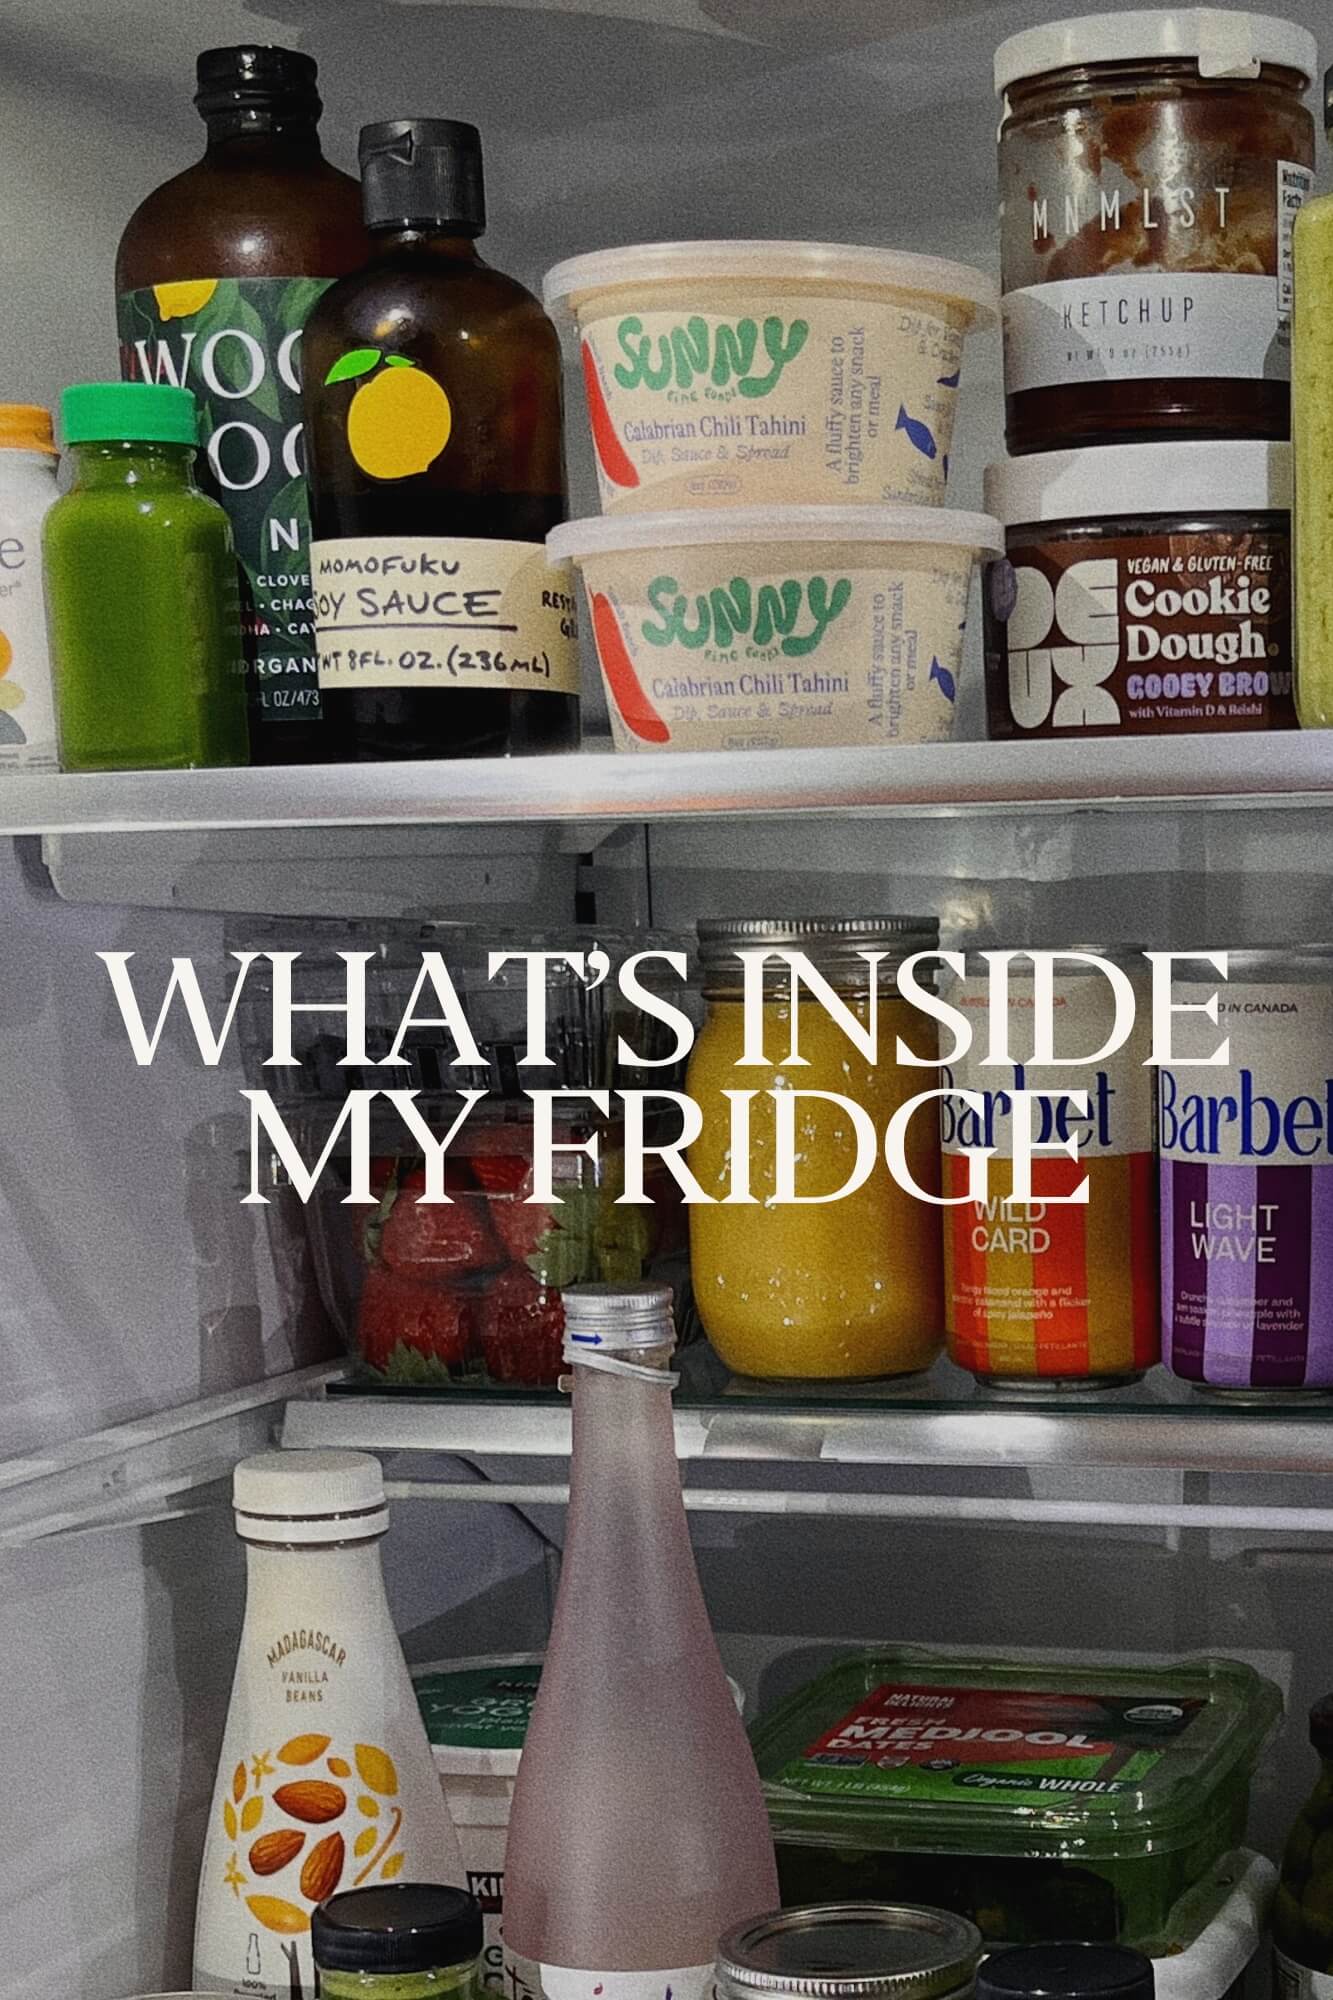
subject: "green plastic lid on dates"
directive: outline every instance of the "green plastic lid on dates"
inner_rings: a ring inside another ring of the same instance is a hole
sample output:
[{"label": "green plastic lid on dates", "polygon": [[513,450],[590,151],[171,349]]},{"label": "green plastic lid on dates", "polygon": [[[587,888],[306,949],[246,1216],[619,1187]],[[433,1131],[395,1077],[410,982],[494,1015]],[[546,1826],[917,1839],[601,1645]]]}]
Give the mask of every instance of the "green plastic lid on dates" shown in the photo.
[{"label": "green plastic lid on dates", "polygon": [[166,384],[134,382],[73,384],[62,392],[60,410],[62,438],[66,446],[95,441],[157,442],[194,446],[198,444],[198,409],[191,391]]},{"label": "green plastic lid on dates", "polygon": [[1283,1709],[1279,1689],[1241,1661],[1207,1658],[1145,1668],[954,1656],[906,1648],[853,1654],[804,1686],[756,1723],[751,1738],[776,1838],[887,1850],[1091,1861],[1158,1854],[1196,1842],[1203,1827],[1241,1796]]}]

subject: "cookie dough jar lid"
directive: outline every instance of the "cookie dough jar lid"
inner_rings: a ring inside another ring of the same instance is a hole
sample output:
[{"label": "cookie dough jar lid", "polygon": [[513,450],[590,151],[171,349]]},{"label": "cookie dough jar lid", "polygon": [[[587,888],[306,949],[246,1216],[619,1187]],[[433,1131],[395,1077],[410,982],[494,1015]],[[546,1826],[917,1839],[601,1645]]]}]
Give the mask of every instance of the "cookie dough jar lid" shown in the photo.
[{"label": "cookie dough jar lid", "polygon": [[1288,512],[1292,504],[1292,449],[1290,444],[1247,440],[1200,440],[1120,445],[1034,454],[993,464],[985,473],[985,505],[1007,528],[1043,522],[1129,519],[1150,516],[1211,518],[1223,514],[1249,515]]},{"label": "cookie dough jar lid", "polygon": [[1314,35],[1297,24],[1276,17],[1227,9],[1186,8],[1079,16],[1020,32],[1001,43],[994,60],[995,91],[1002,97],[1017,83],[1066,69],[1095,68],[1117,63],[1160,60],[1193,63],[1202,79],[1255,80],[1266,65],[1296,71],[1307,89],[1318,73],[1318,49]]}]

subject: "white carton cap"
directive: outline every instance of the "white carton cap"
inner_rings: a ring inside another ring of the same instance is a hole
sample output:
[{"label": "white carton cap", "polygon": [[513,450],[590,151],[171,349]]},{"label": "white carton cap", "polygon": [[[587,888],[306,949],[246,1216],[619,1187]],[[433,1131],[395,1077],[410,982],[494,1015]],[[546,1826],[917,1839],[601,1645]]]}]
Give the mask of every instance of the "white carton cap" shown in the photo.
[{"label": "white carton cap", "polygon": [[1292,447],[1284,442],[1191,440],[1101,447],[1032,455],[1000,462],[986,469],[985,503],[1006,527],[1045,522],[1182,514],[1199,516],[1289,511],[1293,488]]},{"label": "white carton cap", "polygon": [[388,1524],[382,1469],[378,1459],[360,1452],[314,1451],[275,1451],[254,1455],[238,1463],[233,1473],[233,1501],[239,1534],[246,1540],[284,1546],[323,1545],[361,1540],[384,1532]]},{"label": "white carton cap", "polygon": [[583,518],[553,529],[547,539],[547,554],[553,562],[635,551],[768,543],[815,543],[932,544],[967,548],[979,553],[1000,553],[1003,544],[999,524],[987,515],[929,507],[834,506],[816,504],[634,514]]},{"label": "white carton cap", "polygon": [[1298,25],[1278,18],[1227,9],[1187,8],[1089,15],[1055,22],[1016,34],[999,45],[994,62],[995,91],[1003,96],[1014,83],[1066,68],[1094,66],[1107,63],[1168,59],[1195,61],[1201,78],[1253,80],[1265,63],[1298,71],[1309,84],[1318,73],[1318,48],[1314,35]]}]

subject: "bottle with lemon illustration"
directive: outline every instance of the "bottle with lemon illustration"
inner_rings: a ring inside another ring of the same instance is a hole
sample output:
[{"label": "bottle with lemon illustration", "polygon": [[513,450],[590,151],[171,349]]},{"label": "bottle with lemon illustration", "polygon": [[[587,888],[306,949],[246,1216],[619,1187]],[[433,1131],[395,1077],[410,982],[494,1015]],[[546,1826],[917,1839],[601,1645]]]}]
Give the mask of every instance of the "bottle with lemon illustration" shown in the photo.
[{"label": "bottle with lemon illustration", "polygon": [[237,1530],[247,1549],[246,1613],[203,1858],[196,1918],[193,1985],[196,1991],[266,2000],[307,2000],[316,1990],[311,1928],[316,1908],[340,1892],[416,1883],[463,1884],[462,1858],[386,1599],[378,1546],[388,1524],[380,1464],[369,1454],[278,1450],[243,1460],[234,1470],[233,1493]]},{"label": "bottle with lemon illustration", "polygon": [[43,590],[41,539],[45,515],[57,498],[56,459],[51,417],[45,408],[16,404],[0,404],[0,775],[15,770],[55,770],[58,764],[52,685]]},{"label": "bottle with lemon illustration", "polygon": [[356,181],[324,160],[320,145],[316,63],[306,54],[276,47],[240,46],[209,50],[198,57],[196,104],[207,125],[207,147],[202,159],[152,192],[134,213],[119,244],[116,279],[123,374],[129,379],[181,384],[192,389],[202,410],[206,481],[229,515],[240,566],[249,684],[252,757],[263,764],[318,761],[326,755],[320,715],[309,582],[309,531],[300,406],[300,335],[311,306],[331,281],[362,263],[368,253]]},{"label": "bottle with lemon illustration", "polygon": [[374,246],[370,263],[326,292],[306,325],[303,369],[321,704],[341,757],[357,761],[519,754],[567,749],[577,744],[579,671],[573,588],[569,573],[547,562],[543,538],[566,514],[558,339],[537,300],[515,280],[483,264],[475,245],[486,223],[480,142],[476,128],[452,120],[410,119],[365,127],[359,137],[364,215]]}]

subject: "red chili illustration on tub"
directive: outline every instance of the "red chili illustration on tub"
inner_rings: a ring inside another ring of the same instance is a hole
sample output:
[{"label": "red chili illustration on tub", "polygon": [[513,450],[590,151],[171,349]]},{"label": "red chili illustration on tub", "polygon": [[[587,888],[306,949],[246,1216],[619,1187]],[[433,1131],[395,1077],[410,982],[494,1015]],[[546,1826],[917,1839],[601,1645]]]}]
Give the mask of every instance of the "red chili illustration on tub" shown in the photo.
[{"label": "red chili illustration on tub", "polygon": [[580,346],[590,424],[599,463],[605,477],[615,485],[626,488],[639,487],[640,475],[616,434],[607,404],[597,363],[589,343],[585,340]]},{"label": "red chili illustration on tub", "polygon": [[663,745],[670,741],[670,730],[644,691],[626,645],[618,617],[610,601],[603,593],[591,592],[589,596],[595,640],[602,670],[625,727],[642,741]]}]

